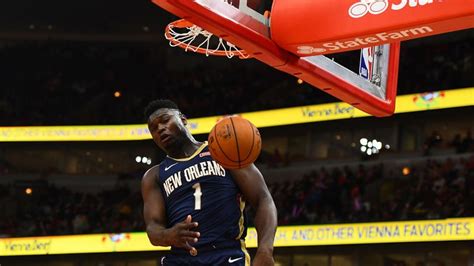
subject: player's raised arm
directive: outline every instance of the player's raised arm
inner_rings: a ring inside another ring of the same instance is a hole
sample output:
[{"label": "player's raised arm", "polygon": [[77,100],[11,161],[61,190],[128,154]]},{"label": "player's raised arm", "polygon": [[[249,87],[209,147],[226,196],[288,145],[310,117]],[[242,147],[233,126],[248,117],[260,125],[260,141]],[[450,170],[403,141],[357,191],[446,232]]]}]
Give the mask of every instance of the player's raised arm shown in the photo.
[{"label": "player's raised arm", "polygon": [[273,254],[273,247],[277,224],[277,211],[274,202],[261,173],[255,165],[251,164],[250,166],[241,169],[231,170],[233,176],[236,183],[242,192],[246,200],[249,201],[252,206],[256,211],[256,215],[254,219],[258,237],[258,248],[254,259],[252,265],[274,265]]},{"label": "player's raised arm", "polygon": [[168,246],[183,247],[189,250],[195,249],[189,244],[193,244],[197,242],[200,235],[200,232],[191,231],[191,229],[196,228],[199,224],[196,222],[192,222],[192,218],[189,214],[184,221],[177,224],[170,228],[166,228],[167,221],[164,200],[156,181],[158,177],[158,166],[155,166],[146,172],[142,180],[142,193],[144,204],[144,218],[148,237],[151,243],[156,246]]}]

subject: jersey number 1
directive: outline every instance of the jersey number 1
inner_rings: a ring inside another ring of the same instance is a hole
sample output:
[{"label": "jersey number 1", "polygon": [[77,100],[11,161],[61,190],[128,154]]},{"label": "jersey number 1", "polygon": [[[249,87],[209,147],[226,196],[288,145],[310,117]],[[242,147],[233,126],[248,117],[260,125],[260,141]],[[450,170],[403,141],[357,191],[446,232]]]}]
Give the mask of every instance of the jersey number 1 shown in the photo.
[{"label": "jersey number 1", "polygon": [[200,183],[197,183],[195,184],[191,187],[195,189],[194,195],[195,199],[195,210],[201,210],[201,197],[202,195]]}]

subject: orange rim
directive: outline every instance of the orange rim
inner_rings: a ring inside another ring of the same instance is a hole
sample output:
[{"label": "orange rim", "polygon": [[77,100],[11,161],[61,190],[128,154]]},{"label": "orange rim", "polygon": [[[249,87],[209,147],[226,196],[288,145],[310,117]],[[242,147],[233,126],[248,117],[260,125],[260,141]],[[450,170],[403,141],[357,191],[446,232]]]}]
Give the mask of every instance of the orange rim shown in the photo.
[{"label": "orange rim", "polygon": [[190,27],[194,26],[194,24],[184,19],[180,19],[169,23],[165,29],[165,35],[166,39],[170,41],[170,43],[183,49],[187,50],[189,49],[194,52],[206,55],[220,56],[224,56],[228,57],[229,53],[233,53],[240,59],[246,59],[250,57],[246,51],[241,49],[233,50],[232,51],[208,49],[195,46],[190,43],[186,43],[176,40],[170,32],[173,28],[177,28],[181,29]]}]

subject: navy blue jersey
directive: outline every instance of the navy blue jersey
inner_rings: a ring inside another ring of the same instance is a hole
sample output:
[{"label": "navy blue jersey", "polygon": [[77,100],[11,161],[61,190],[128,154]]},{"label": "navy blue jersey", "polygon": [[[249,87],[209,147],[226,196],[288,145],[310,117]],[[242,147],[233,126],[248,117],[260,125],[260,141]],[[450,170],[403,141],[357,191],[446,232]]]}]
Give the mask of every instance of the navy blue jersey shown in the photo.
[{"label": "navy blue jersey", "polygon": [[198,248],[228,241],[234,242],[244,238],[246,234],[246,229],[243,212],[245,205],[240,192],[230,173],[211,158],[206,142],[191,157],[183,159],[178,159],[167,157],[159,166],[159,184],[165,203],[168,222],[167,226],[171,227],[177,223],[184,221],[187,215],[191,215],[193,220],[199,223],[197,230],[201,235],[197,243],[192,246]]}]

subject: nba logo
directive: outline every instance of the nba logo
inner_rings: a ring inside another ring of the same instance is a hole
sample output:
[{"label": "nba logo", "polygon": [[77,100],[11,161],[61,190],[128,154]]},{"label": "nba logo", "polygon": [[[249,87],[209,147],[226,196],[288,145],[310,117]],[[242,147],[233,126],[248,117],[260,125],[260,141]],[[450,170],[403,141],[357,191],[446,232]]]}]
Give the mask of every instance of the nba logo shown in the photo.
[{"label": "nba logo", "polygon": [[360,63],[359,68],[359,75],[366,79],[370,81],[372,79],[373,75],[374,60],[375,50],[375,46],[373,47],[369,47],[361,49]]}]

